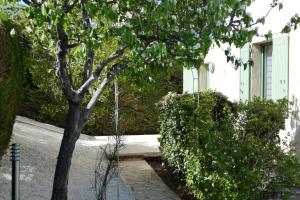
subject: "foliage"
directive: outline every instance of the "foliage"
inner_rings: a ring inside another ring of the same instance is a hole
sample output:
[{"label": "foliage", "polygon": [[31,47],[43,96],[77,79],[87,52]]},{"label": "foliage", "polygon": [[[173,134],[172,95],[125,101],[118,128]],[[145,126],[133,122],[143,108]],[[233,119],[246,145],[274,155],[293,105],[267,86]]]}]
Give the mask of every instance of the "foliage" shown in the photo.
[{"label": "foliage", "polygon": [[[122,55],[121,62],[130,67],[126,72],[141,81],[147,79],[150,73],[157,73],[170,67],[181,67],[200,66],[212,44],[219,45],[223,43],[240,47],[251,39],[257,32],[256,25],[264,22],[264,15],[255,22],[245,8],[253,2],[251,0],[209,1],[200,0],[187,2],[170,0],[156,1],[130,1],[126,0],[117,2],[111,1],[72,1],[52,0],[40,2],[25,0],[28,5],[25,18],[29,18],[26,29],[27,35],[31,38],[33,47],[45,49],[54,58],[57,54],[57,25],[61,25],[65,32],[70,47],[66,56],[72,68],[69,73],[75,76],[80,75],[83,71],[82,67],[87,56],[92,52],[97,62],[103,60],[116,50],[120,44],[126,45],[127,51]],[[230,61],[238,66],[242,64],[240,60],[235,58],[227,49],[224,53]],[[73,78],[73,87],[78,88],[82,82],[77,78]],[[283,7],[278,1],[274,0],[270,7]],[[298,24],[297,15],[292,20],[293,26]],[[88,21],[84,22],[84,17],[88,17]],[[86,23],[83,27],[82,23]]]},{"label": "foliage", "polygon": [[165,158],[166,165],[172,168],[176,173],[180,174],[185,172],[184,167],[184,151],[185,151],[183,147],[187,144],[187,139],[186,135],[191,131],[190,123],[188,119],[187,121],[188,116],[193,116],[194,102],[193,98],[186,98],[186,95],[182,96],[174,93],[170,93],[159,103],[160,111],[160,115],[159,119],[161,124],[160,129],[161,136],[160,139],[160,150],[163,158]]},{"label": "foliage", "polygon": [[181,95],[171,93],[164,97],[159,105],[161,110],[160,120],[161,126],[161,137],[160,141],[162,156],[167,166],[174,170],[181,177],[186,180],[188,186],[197,198],[202,200],[233,199],[247,199],[251,200],[264,199],[281,192],[287,198],[291,191],[300,185],[300,165],[293,151],[285,152],[280,145],[279,131],[284,128],[284,123],[288,113],[287,100],[277,101],[256,99],[247,103],[233,103],[220,93],[212,92],[200,93],[199,103],[196,97],[187,94]]},{"label": "foliage", "polygon": [[13,124],[14,124],[15,117],[18,110],[23,91],[22,82],[23,78],[24,62],[24,50],[21,42],[18,36],[19,33],[18,28],[14,23],[10,21],[6,15],[0,12],[0,55],[1,53],[0,62],[0,125],[0,158],[6,149],[11,137]]},{"label": "foliage", "polygon": [[10,16],[8,17],[12,20],[13,19],[20,19],[20,13],[23,9],[24,8],[20,5],[16,4],[16,2],[11,2],[13,1],[7,2],[7,0],[0,0],[0,13],[3,15]]},{"label": "foliage", "polygon": [[[120,89],[119,105],[120,109],[120,129],[123,134],[153,134],[158,133],[159,128],[158,117],[158,110],[155,106],[156,102],[170,91],[182,92],[182,71],[180,70],[170,72],[170,75],[164,74],[153,77],[146,85],[144,82],[142,87],[138,86],[136,82],[125,76],[121,76],[118,78]],[[109,134],[114,133],[114,127],[112,114],[114,106],[113,94],[112,89],[110,89],[105,99],[101,99],[103,103],[97,106],[87,125],[86,131],[91,134]]]},{"label": "foliage", "polygon": [[[182,91],[182,70],[177,70],[168,74],[164,73],[158,76],[155,76],[140,86],[138,82],[125,76],[118,77],[120,88],[120,125],[121,131],[125,134],[151,134],[158,133],[159,126],[158,119],[158,110],[154,104],[169,91],[178,92]],[[48,64],[35,59],[28,68],[26,77],[27,77],[26,91],[24,95],[24,99],[19,113],[24,116],[61,127],[64,127],[67,111],[66,102],[60,90],[58,81],[51,71],[47,72],[47,67],[40,67]],[[113,86],[109,86],[108,90],[101,97],[97,106],[92,113],[86,128],[83,132],[90,135],[109,135],[115,133],[114,123],[114,119],[112,115],[114,112],[114,101]]]},{"label": "foliage", "polygon": [[[151,77],[155,77],[158,73],[166,72],[173,68],[200,66],[208,52],[209,48],[214,44],[219,46],[223,44],[234,45],[239,48],[252,39],[257,33],[256,25],[263,24],[267,16],[263,16],[255,22],[245,8],[253,2],[249,0],[211,1],[196,0],[187,2],[170,0],[156,1],[111,1],[65,1],[61,0],[37,1],[22,0],[23,2],[12,8],[18,11],[18,17],[26,27],[24,31],[31,43],[33,52],[32,58],[38,61],[33,64],[32,75],[38,89],[28,91],[26,106],[31,109],[22,109],[27,116],[37,115],[37,119],[63,126],[67,110],[67,103],[71,96],[81,100],[80,105],[84,109],[90,107],[86,105],[104,105],[97,108],[95,112],[87,112],[91,119],[87,123],[91,126],[99,128],[104,126],[98,126],[100,117],[105,125],[109,125],[111,108],[108,108],[111,104],[109,91],[101,92],[102,97],[94,93],[109,74],[115,64],[125,69],[126,80],[133,80],[141,85]],[[245,64],[231,55],[229,49],[224,51],[228,61],[232,62],[237,66]],[[297,14],[291,20],[290,29],[295,28],[299,22]],[[278,0],[273,0],[271,8],[282,7]],[[54,79],[58,76],[63,88],[62,92],[59,92],[60,83]],[[89,77],[95,77],[89,84],[83,87]],[[12,4],[7,4],[5,8],[9,13]],[[20,12],[19,8],[26,4],[24,8],[25,12]],[[92,102],[93,96],[97,97],[97,103]],[[139,101],[133,97],[123,98],[132,100]],[[117,55],[114,59],[107,61],[113,55]],[[63,62],[57,63],[61,55]],[[127,127],[133,127],[133,123],[129,123]],[[130,132],[140,132],[140,130],[130,130]],[[141,115],[140,119],[145,119],[145,115]],[[102,129],[102,132],[106,132],[112,128],[106,130]],[[67,91],[73,95],[66,95]],[[63,92],[67,100],[62,97]],[[154,128],[150,126],[144,130]],[[36,108],[41,104],[41,109]],[[63,67],[57,67],[62,63]],[[95,131],[86,130],[90,133]],[[128,83],[124,82],[126,88]],[[61,74],[66,74],[63,78]],[[49,99],[45,94],[49,94]]]}]

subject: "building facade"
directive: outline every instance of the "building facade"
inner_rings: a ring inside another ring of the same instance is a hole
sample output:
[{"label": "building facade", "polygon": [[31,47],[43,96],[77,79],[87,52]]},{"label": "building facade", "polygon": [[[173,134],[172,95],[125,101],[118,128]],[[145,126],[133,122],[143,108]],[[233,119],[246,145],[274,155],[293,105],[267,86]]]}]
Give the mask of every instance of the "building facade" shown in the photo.
[{"label": "building facade", "polygon": [[[206,65],[201,66],[199,70],[193,69],[184,69],[183,76],[183,92],[190,93],[209,89],[221,92],[233,101],[245,101],[250,100],[256,96],[276,100],[283,98],[287,98],[291,103],[291,107],[294,114],[290,118],[286,120],[286,128],[280,132],[280,137],[288,137],[288,140],[296,142],[296,152],[300,158],[300,28],[288,34],[281,34],[282,29],[296,13],[300,13],[300,0],[285,0],[283,3],[283,9],[274,8],[268,15],[266,19],[265,24],[258,27],[259,35],[263,35],[270,31],[274,34],[272,39],[268,40],[264,37],[257,37],[253,38],[252,42],[247,44],[242,49],[231,49],[232,53],[239,57],[244,61],[246,61],[252,58],[254,62],[254,66],[245,68],[241,67],[236,70],[232,63],[227,63],[224,49],[228,48],[225,44],[221,48],[215,47],[211,48],[205,60]],[[248,9],[254,19],[264,16],[269,11],[272,0],[256,0]]]}]

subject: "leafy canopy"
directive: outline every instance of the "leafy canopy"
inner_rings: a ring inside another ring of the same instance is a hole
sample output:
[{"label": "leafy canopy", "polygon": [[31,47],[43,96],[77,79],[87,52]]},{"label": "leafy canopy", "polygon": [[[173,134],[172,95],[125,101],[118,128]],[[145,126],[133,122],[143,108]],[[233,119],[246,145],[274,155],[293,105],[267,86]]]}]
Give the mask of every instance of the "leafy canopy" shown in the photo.
[{"label": "leafy canopy", "polygon": [[[95,104],[95,100],[117,73],[126,68],[126,73],[141,81],[148,80],[149,73],[161,73],[171,67],[200,67],[211,46],[224,44],[241,47],[252,39],[257,33],[257,25],[264,23],[267,13],[255,21],[247,11],[246,7],[252,4],[253,0],[193,0],[187,1],[165,0],[149,0],[145,1],[123,0],[118,1],[110,0],[23,0],[22,4],[26,5],[26,12],[25,23],[27,36],[31,39],[34,50],[46,51],[50,58],[49,62],[52,67],[49,72],[55,71],[62,84],[63,91],[68,100],[75,102],[80,102],[87,92],[93,96],[86,109],[92,108]],[[247,66],[251,61],[244,63],[239,59],[234,57],[229,49],[224,51],[228,61],[234,63],[237,67],[241,65]],[[283,28],[283,32],[288,32],[296,28],[300,21],[299,16],[295,15],[287,26]],[[270,9],[279,8],[283,6],[277,0],[273,0]],[[43,56],[38,55],[42,60]]]},{"label": "leafy canopy", "polygon": [[[220,45],[221,43],[230,44],[240,47],[251,39],[257,32],[254,25],[264,22],[264,16],[255,22],[245,8],[254,1],[250,0],[195,0],[191,1],[159,0],[138,1],[128,0],[113,1],[107,0],[98,1],[84,0],[56,0],[26,1],[30,6],[27,15],[30,20],[30,25],[27,29],[30,34],[34,33],[36,45],[42,45],[50,51],[54,57],[57,52],[57,25],[61,24],[65,30],[70,46],[78,44],[68,52],[69,61],[73,64],[83,65],[83,60],[91,50],[103,51],[102,46],[113,41],[125,45],[129,49],[121,60],[129,65],[133,73],[143,71],[146,66],[152,67],[185,66],[200,66],[212,44]],[[242,61],[236,60],[226,50],[226,55],[238,66]],[[282,6],[274,0],[271,7]],[[111,51],[117,50],[113,44]],[[85,17],[89,18],[83,23]]]}]

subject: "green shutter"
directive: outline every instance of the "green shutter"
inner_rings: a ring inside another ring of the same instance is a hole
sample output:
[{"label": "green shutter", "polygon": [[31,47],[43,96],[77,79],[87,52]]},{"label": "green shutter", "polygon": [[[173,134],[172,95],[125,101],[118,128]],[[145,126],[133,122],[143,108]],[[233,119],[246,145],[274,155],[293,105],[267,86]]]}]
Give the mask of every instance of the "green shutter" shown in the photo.
[{"label": "green shutter", "polygon": [[206,71],[206,90],[208,90],[210,86],[209,87],[210,83],[210,72],[208,68]]},{"label": "green shutter", "polygon": [[[248,65],[246,69],[242,65],[240,68],[240,100],[244,101],[248,101],[250,97],[250,70]],[[250,44],[246,44],[242,49],[241,47],[240,55],[243,62],[248,62],[250,58]]]},{"label": "green shutter", "polygon": [[198,70],[194,68],[190,69],[188,69],[184,68],[183,73],[183,93],[187,92],[188,93],[193,93],[198,92]]},{"label": "green shutter", "polygon": [[289,39],[288,35],[283,35],[285,36],[278,37],[273,39],[273,45],[272,66],[272,99],[276,100],[281,99],[285,97],[287,98],[288,96],[288,76],[289,54]]}]

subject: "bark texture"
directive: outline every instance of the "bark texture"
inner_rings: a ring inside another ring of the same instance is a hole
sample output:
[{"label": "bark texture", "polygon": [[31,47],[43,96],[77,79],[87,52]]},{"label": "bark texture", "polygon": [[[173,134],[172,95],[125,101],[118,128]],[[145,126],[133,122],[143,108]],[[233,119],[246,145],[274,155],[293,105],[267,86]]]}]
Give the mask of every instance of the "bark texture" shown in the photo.
[{"label": "bark texture", "polygon": [[68,200],[68,185],[69,171],[71,164],[72,157],[76,142],[80,135],[80,131],[78,127],[80,116],[81,108],[80,104],[75,104],[69,101],[69,107],[68,116],[66,121],[66,125],[62,141],[59,152],[55,173],[54,178],[52,195],[51,200]]}]

